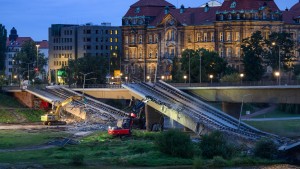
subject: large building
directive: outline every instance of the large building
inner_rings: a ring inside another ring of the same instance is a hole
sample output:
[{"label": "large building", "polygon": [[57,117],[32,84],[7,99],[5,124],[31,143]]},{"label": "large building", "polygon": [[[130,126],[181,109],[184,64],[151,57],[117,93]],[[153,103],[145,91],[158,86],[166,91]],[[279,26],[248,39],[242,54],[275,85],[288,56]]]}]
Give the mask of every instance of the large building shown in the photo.
[{"label": "large building", "polygon": [[[259,30],[266,39],[270,33],[284,31],[291,33],[298,46],[300,41],[300,3],[295,4],[290,10],[281,11],[273,0],[225,0],[222,4],[215,1],[211,1],[199,7],[193,8],[185,8],[183,5],[177,10],[174,5],[164,0],[140,0],[131,6],[122,19],[123,50],[124,54],[123,61],[124,73],[131,77],[135,77],[146,80],[147,77],[153,79],[163,76],[171,80],[172,60],[175,56],[181,57],[182,52],[186,49],[192,49],[196,50],[200,48],[218,52],[220,56],[226,59],[230,65],[242,71],[241,52],[241,40],[251,36],[252,33]],[[300,53],[293,51],[298,58]]]},{"label": "large building", "polygon": [[12,81],[17,79],[19,74],[19,73],[15,67],[14,66],[15,63],[14,58],[17,54],[17,53],[21,51],[22,47],[23,44],[28,41],[33,41],[31,37],[19,37],[17,33],[17,30],[13,27],[10,31],[9,37],[7,38],[6,43],[6,49],[5,56],[6,54],[5,61],[5,74],[8,79],[7,79],[11,84],[12,82]]},{"label": "large building", "polygon": [[[122,49],[121,28],[119,27],[111,26],[110,23],[103,23],[100,25],[87,24],[85,25],[77,25],[57,24],[53,24],[49,29],[49,70],[50,74],[54,75],[56,83],[64,83],[63,79],[57,75],[58,70],[68,65],[68,59],[75,59],[90,55],[90,56],[101,57],[110,57],[113,51],[117,55],[122,55]],[[54,82],[52,78],[52,82]]]}]

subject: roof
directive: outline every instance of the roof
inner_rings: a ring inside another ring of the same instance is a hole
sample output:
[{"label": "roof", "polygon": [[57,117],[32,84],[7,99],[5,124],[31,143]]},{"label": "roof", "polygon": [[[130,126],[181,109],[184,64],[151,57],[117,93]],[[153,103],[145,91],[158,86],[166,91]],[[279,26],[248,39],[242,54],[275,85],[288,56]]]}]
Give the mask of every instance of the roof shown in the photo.
[{"label": "roof", "polygon": [[204,6],[209,5],[211,7],[221,6],[223,4],[221,3],[216,0],[212,0],[202,5],[200,6],[202,7],[206,7]]},{"label": "roof", "polygon": [[[280,11],[278,7],[274,1],[275,0],[227,0],[225,1],[224,1],[220,9],[220,11],[224,11],[241,10],[257,10],[266,4],[272,11]],[[235,1],[236,5],[235,8],[231,8],[232,3],[234,3]]]},{"label": "roof", "polygon": [[148,7],[152,6],[159,7],[163,7],[167,6],[171,7],[175,7],[174,5],[164,0],[139,0],[139,1],[132,5],[130,6],[133,7],[143,7],[147,6]]},{"label": "roof", "polygon": [[13,42],[9,41],[9,38],[7,38],[6,42],[6,46],[9,47],[20,47],[25,43],[23,42],[29,41],[33,41],[31,37],[19,37],[15,40],[17,41],[11,41]]},{"label": "roof", "polygon": [[293,12],[289,11],[282,11],[282,18],[285,23],[291,23],[289,24],[294,23],[293,16]]},{"label": "roof", "polygon": [[[199,7],[195,8],[186,8],[183,13],[180,13],[180,9],[170,9],[170,13],[169,14],[175,18],[173,19],[175,19],[182,24],[187,25],[198,25],[211,23],[215,21],[216,19],[216,11],[220,8],[218,7],[210,7],[209,11],[207,12],[204,11],[204,8],[200,8]],[[149,25],[155,26],[159,24],[168,14],[165,14],[164,11],[160,13],[160,15]]]},{"label": "roof", "polygon": [[297,3],[293,6],[291,7],[290,11],[297,12],[295,11],[299,11],[300,13],[300,2]]},{"label": "roof", "polygon": [[40,44],[39,48],[42,49],[48,49],[49,47],[48,41],[46,40],[42,40],[44,41],[40,41],[36,42],[39,46]]}]

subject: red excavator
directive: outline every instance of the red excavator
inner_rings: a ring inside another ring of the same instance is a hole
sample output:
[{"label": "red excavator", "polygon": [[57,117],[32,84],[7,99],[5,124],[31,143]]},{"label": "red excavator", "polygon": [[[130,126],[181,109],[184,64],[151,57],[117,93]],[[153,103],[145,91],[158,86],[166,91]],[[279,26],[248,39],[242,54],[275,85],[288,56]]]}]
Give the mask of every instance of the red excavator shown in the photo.
[{"label": "red excavator", "polygon": [[[136,121],[141,121],[140,116],[141,111],[145,105],[148,101],[148,99],[146,99],[141,101],[140,101],[135,104],[131,110],[131,113],[129,113],[129,117],[123,118],[124,119],[119,119],[117,123],[117,126],[113,127],[109,126],[108,129],[108,134],[111,135],[116,136],[120,136],[131,135],[132,126],[135,120]],[[139,126],[141,126],[140,124]]]}]

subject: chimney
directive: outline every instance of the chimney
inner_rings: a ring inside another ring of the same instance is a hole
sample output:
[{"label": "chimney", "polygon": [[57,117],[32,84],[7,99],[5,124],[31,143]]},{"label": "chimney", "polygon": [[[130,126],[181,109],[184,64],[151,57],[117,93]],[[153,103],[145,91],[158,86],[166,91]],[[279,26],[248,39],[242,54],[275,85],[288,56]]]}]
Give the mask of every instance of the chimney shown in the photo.
[{"label": "chimney", "polygon": [[180,9],[180,13],[184,13],[185,7],[184,9],[184,5],[181,5]]}]

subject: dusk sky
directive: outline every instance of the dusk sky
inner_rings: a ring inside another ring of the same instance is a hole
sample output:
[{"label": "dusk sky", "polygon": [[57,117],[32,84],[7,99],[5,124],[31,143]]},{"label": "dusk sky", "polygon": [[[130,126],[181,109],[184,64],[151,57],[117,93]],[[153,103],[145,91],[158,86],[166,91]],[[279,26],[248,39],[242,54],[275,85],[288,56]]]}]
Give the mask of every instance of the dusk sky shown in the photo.
[{"label": "dusk sky", "polygon": [[[132,4],[139,0],[1,0],[0,13],[0,24],[3,24],[6,28],[9,34],[10,29],[14,27],[16,28],[20,37],[32,37],[35,41],[48,39],[48,28],[53,24],[83,24],[88,23],[99,24],[103,22],[110,22],[114,26],[121,26],[121,19]],[[197,7],[207,2],[209,0],[167,0],[176,6],[183,4],[187,7]],[[275,0],[280,9],[290,8],[300,0]],[[223,2],[223,0],[219,0],[219,2]]]}]

